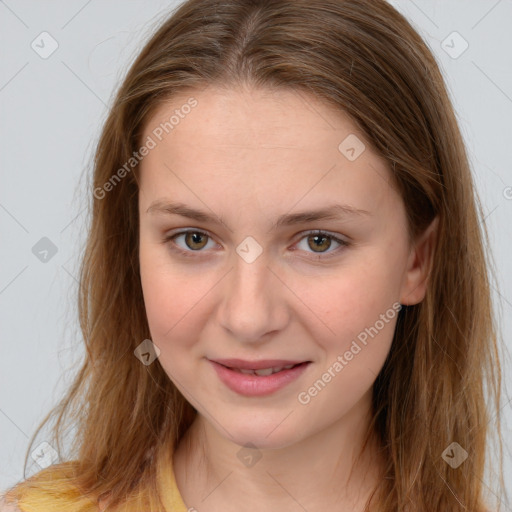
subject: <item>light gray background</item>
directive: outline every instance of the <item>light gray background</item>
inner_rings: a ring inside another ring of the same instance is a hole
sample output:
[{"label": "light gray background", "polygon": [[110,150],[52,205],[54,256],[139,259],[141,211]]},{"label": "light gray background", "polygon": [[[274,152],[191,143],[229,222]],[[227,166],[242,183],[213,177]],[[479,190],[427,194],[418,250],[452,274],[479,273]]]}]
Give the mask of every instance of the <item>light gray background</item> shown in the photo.
[{"label": "light gray background", "polygon": [[[47,1],[0,0],[0,45],[2,49],[0,72],[0,167],[1,177],[0,202],[1,261],[0,272],[1,358],[0,387],[0,490],[20,480],[29,437],[51,406],[55,404],[73,377],[71,365],[82,353],[76,317],[76,298],[78,263],[85,236],[86,214],[86,186],[95,144],[112,95],[130,63],[159,20],[177,2],[160,0],[143,1],[99,0]],[[492,285],[504,343],[511,347],[512,319],[512,140],[510,122],[512,114],[512,1],[396,0],[391,3],[413,23],[435,54],[445,76],[471,158],[476,184],[483,204],[497,268],[497,282]],[[505,475],[509,490],[512,485],[511,441],[512,409],[509,393],[505,390],[502,405],[505,435]],[[42,263],[31,250],[43,236],[50,239],[58,251]],[[50,49],[51,41],[46,37],[43,50],[40,33],[47,31],[59,46],[49,58],[42,58],[30,45],[39,44],[39,52]],[[510,389],[510,361],[506,359],[504,371]],[[457,31],[470,46],[455,59],[465,43],[452,32]],[[485,483],[491,493],[495,485],[489,475]],[[34,462],[30,474],[41,469]]]}]

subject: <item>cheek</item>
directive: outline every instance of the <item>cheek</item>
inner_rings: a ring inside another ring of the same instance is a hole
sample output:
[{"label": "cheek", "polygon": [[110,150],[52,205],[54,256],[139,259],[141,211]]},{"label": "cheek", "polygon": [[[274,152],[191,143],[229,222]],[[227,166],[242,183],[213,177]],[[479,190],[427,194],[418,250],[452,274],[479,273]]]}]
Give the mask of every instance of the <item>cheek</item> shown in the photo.
[{"label": "cheek", "polygon": [[187,281],[187,277],[171,267],[165,259],[165,251],[150,245],[141,244],[140,253],[140,273],[146,314],[153,341],[162,349],[166,338],[173,336],[180,327],[180,319],[184,320],[194,301],[194,294],[190,293],[191,285]]},{"label": "cheek", "polygon": [[191,321],[193,317],[190,313],[197,299],[186,292],[188,291],[186,280],[163,266],[146,263],[141,253],[141,281],[147,318],[150,332],[151,340],[160,350],[158,360],[167,375],[188,399],[193,399],[187,395],[187,389],[191,388],[192,384],[190,377],[193,373],[190,366],[190,357],[194,349],[194,341],[198,335],[194,330],[199,323]]},{"label": "cheek", "polygon": [[338,382],[347,379],[348,386],[357,385],[363,371],[367,374],[369,379],[374,379],[382,367],[391,346],[399,308],[398,297],[400,275],[398,262],[382,261],[382,255],[375,253],[358,264],[347,266],[347,270],[340,270],[334,276],[308,283],[308,288],[303,290],[314,327],[312,334],[324,351],[325,360],[322,368],[346,377],[337,378]]},{"label": "cheek", "polygon": [[338,338],[340,334],[355,336],[364,328],[374,324],[398,299],[399,275],[388,267],[379,263],[351,267],[321,279],[307,282],[307,287],[303,291],[306,303],[314,313],[318,312],[318,316],[324,324],[326,334],[331,333],[333,338]]},{"label": "cheek", "polygon": [[140,272],[145,308],[152,341],[158,346],[161,352],[160,361],[166,370],[179,365],[185,366],[188,360],[193,359],[199,349],[197,342],[201,334],[201,330],[207,321],[209,313],[207,309],[207,299],[218,278],[214,273],[200,273],[191,266],[170,264],[170,259],[161,248],[141,244],[140,256]]},{"label": "cheek", "polygon": [[352,268],[350,274],[339,274],[337,278],[323,284],[318,282],[309,289],[308,297],[317,297],[307,302],[313,312],[321,311],[324,315],[318,315],[322,321],[311,322],[315,326],[311,333],[323,353],[317,369],[301,390],[301,394],[297,397],[300,404],[305,405],[320,415],[326,415],[326,421],[333,420],[350,410],[371,388],[389,353],[399,312],[399,305],[396,301],[396,295],[388,274],[373,270]]}]

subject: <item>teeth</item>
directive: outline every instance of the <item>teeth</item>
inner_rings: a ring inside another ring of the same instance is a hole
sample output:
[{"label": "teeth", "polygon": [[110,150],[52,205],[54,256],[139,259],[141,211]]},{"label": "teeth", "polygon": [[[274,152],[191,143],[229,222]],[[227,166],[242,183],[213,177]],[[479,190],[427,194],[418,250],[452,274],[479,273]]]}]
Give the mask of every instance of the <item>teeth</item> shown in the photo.
[{"label": "teeth", "polygon": [[253,375],[254,374],[254,370],[239,369],[235,369],[235,370],[240,372],[244,374],[249,374]]},{"label": "teeth", "polygon": [[282,367],[278,367],[276,368],[271,368],[255,370],[254,373],[259,376],[268,376],[272,374],[282,370]]},{"label": "teeth", "polygon": [[291,369],[291,368],[296,365],[293,364],[282,367],[277,367],[261,369],[257,370],[244,369],[240,369],[232,368],[236,371],[249,375],[268,376],[283,370],[284,369]]}]

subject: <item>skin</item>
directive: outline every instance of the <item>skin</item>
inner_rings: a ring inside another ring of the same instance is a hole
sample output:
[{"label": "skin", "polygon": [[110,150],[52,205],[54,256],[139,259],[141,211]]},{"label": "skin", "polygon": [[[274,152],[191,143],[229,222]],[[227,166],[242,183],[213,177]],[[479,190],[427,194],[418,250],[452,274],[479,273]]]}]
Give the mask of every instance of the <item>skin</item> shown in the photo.
[{"label": "skin", "polygon": [[[390,320],[307,405],[299,403],[298,394],[309,389],[347,349],[360,332],[371,326],[396,303],[412,305],[423,300],[434,241],[435,223],[417,241],[408,240],[404,202],[391,184],[391,174],[384,161],[372,152],[368,143],[360,156],[351,162],[337,147],[350,133],[366,141],[350,118],[311,96],[289,90],[223,89],[212,86],[177,96],[159,108],[146,125],[143,140],[193,95],[199,103],[141,162],[139,203],[140,223],[140,270],[146,310],[153,342],[160,348],[159,361],[169,377],[199,413],[174,454],[176,482],[187,507],[209,512],[279,510],[294,511],[361,510],[384,465],[374,441],[349,474],[369,420],[372,387],[390,349],[397,316]],[[233,392],[220,381],[208,358],[312,360],[305,373],[287,386],[267,397],[246,397]],[[337,202],[368,211],[369,215],[351,215],[335,220],[319,220],[268,231],[279,215],[320,208]],[[178,201],[223,219],[220,225],[146,210],[159,199]],[[193,240],[183,235],[174,240],[174,245],[190,253],[189,259],[171,250],[172,242],[162,243],[163,238],[182,229],[205,230],[209,236]],[[253,236],[263,251],[253,263],[247,263],[235,250],[247,236]],[[251,467],[246,467],[236,455],[247,442],[258,448],[260,459]],[[345,247],[328,238],[317,249],[307,230],[320,229],[351,244]]]}]

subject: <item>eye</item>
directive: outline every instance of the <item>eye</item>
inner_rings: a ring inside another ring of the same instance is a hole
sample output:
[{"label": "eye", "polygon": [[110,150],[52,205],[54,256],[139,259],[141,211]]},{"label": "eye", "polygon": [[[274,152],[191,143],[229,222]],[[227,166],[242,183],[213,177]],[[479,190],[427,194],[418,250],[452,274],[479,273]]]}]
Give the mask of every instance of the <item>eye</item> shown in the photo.
[{"label": "eye", "polygon": [[[305,240],[306,247],[312,250],[313,253],[318,255],[329,254],[329,256],[333,253],[337,253],[341,247],[349,246],[349,243],[335,236],[320,230],[316,230],[305,234],[298,244]],[[339,245],[333,250],[328,252],[332,245],[332,241]]]},{"label": "eye", "polygon": [[[207,245],[208,239],[212,239],[208,233],[198,230],[185,230],[172,235],[166,236],[163,241],[165,243],[173,242],[170,245],[172,250],[174,250],[185,256],[193,256],[192,252],[205,252],[201,250]],[[181,237],[185,237],[183,239],[185,246],[181,246],[174,241]]]}]

